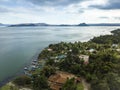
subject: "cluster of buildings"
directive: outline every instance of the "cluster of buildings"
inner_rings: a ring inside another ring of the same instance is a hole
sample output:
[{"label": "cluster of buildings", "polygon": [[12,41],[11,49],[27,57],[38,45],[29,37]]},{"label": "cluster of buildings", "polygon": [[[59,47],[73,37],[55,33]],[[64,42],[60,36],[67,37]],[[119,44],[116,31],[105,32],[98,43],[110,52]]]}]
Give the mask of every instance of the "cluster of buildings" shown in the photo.
[{"label": "cluster of buildings", "polygon": [[[70,79],[74,78],[74,83],[76,84],[81,82],[81,78],[76,76],[73,74],[66,72],[61,71],[57,71],[56,74],[52,75],[48,78],[49,85],[52,90],[61,90],[62,87],[68,79]],[[44,61],[45,64],[45,60],[40,61],[42,62],[38,62],[37,60],[34,60],[30,63],[32,64],[24,68],[24,73],[29,76],[33,75],[32,74],[31,72],[37,70],[35,69],[42,68],[39,66],[44,66],[43,62]],[[59,62],[61,60],[66,58],[67,56],[65,52],[63,55],[63,53],[60,55],[58,55],[54,57],[49,57],[50,59],[54,59],[55,62]],[[89,62],[89,55],[85,55],[81,54],[82,55],[79,55],[80,60],[83,60],[85,65],[87,65]],[[94,49],[90,49],[89,52],[91,52],[91,53],[95,51]],[[50,52],[54,51],[53,50],[49,48],[47,50]],[[71,49],[70,48],[69,52],[73,51]]]}]

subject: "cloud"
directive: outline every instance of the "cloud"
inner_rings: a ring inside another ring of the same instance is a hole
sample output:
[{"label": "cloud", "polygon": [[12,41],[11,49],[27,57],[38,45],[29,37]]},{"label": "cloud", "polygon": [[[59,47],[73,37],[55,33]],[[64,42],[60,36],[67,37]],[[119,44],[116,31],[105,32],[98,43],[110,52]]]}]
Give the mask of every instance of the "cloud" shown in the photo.
[{"label": "cloud", "polygon": [[[23,23],[28,22],[26,23],[35,22],[44,22],[52,24],[61,24],[59,23],[73,24],[83,22],[91,23],[105,22],[119,22],[120,11],[119,9],[120,1],[118,0],[0,0],[0,21],[4,23]],[[118,10],[114,10],[117,9],[118,7]],[[106,10],[108,11],[105,11]]]},{"label": "cloud", "polygon": [[84,1],[88,1],[86,0],[25,0],[32,3],[33,4],[43,6],[64,6],[77,3]]},{"label": "cloud", "polygon": [[[76,12],[80,13],[78,12],[83,13],[84,11],[80,9],[82,8],[72,7],[74,9],[69,8],[69,6],[77,6],[75,5],[85,1],[90,1],[88,0],[0,0],[0,7],[3,6],[4,6],[4,8],[0,8],[0,13],[5,12],[10,12],[23,13],[23,12],[25,13],[32,12],[30,11],[35,12],[37,13],[38,11],[45,12],[55,12],[59,11],[64,12],[72,12],[75,13],[73,12],[77,13]],[[68,10],[69,9],[71,10]],[[65,10],[67,11],[64,11]]]},{"label": "cloud", "polygon": [[106,4],[104,5],[91,5],[88,7],[96,8],[100,9],[107,10],[120,9],[120,0],[108,0]]}]

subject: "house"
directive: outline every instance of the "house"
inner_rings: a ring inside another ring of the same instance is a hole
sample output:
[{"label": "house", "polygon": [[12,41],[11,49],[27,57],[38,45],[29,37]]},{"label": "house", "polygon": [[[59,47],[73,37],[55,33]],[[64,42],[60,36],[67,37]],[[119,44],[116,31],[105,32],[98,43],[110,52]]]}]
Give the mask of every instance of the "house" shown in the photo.
[{"label": "house", "polygon": [[80,82],[80,78],[79,78],[74,75],[70,73],[59,71],[57,72],[56,73],[56,74],[50,76],[48,79],[49,84],[51,89],[54,90],[60,90],[65,83],[68,79],[75,78],[75,83],[76,83]]},{"label": "house", "polygon": [[89,62],[89,56],[87,55],[79,55],[79,58],[83,60],[84,60],[84,64],[88,64]]}]

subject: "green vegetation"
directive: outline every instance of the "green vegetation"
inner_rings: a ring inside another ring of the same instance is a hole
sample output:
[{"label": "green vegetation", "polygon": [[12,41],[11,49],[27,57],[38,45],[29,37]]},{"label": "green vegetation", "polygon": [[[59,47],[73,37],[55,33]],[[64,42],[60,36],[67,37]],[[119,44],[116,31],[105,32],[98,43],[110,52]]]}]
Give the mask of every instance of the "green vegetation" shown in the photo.
[{"label": "green vegetation", "polygon": [[23,76],[18,77],[12,82],[19,86],[26,86],[31,84],[31,78],[27,76],[23,75]]},{"label": "green vegetation", "polygon": [[41,71],[41,75],[43,75],[47,77],[52,76],[50,75],[55,74],[55,70],[56,71],[54,67],[47,65],[46,67],[45,65]]},{"label": "green vegetation", "polygon": [[41,75],[42,76],[35,77],[33,80],[33,90],[47,90],[48,89],[48,85],[47,78],[45,76]]},{"label": "green vegetation", "polygon": [[98,37],[93,38],[91,41],[99,44],[114,44],[112,43],[117,44],[119,44],[120,42],[120,29],[116,29],[118,30],[111,31],[112,35],[106,35]]},{"label": "green vegetation", "polygon": [[[31,85],[34,90],[49,90],[49,85],[47,81],[47,79],[57,71],[63,71],[72,73],[76,75],[77,76],[85,78],[87,82],[89,82],[91,85],[91,90],[120,90],[120,51],[118,51],[120,48],[120,29],[110,32],[113,34],[111,35],[106,35],[98,37],[96,37],[87,42],[80,43],[82,42],[68,43],[63,42],[56,44],[51,44],[40,53],[38,59],[39,61],[44,60],[45,60],[46,63],[42,69],[37,69],[33,72],[31,77],[25,76],[27,77],[20,77],[14,80],[14,83],[20,86],[27,86],[31,87]],[[68,79],[68,81],[63,85],[62,90],[83,90],[83,87],[82,83],[75,85],[73,79]],[[85,58],[80,58],[80,55],[85,55],[85,57],[89,56],[89,60],[87,62],[83,59]]]},{"label": "green vegetation", "polygon": [[3,86],[0,90],[9,90],[10,89],[9,85],[4,85],[6,86]]},{"label": "green vegetation", "polygon": [[0,89],[1,90],[10,90],[10,89],[9,85],[6,85]]},{"label": "green vegetation", "polygon": [[83,84],[81,83],[80,82],[77,86],[77,90],[84,90]]},{"label": "green vegetation", "polygon": [[73,77],[72,79],[68,79],[64,85],[63,86],[61,90],[76,90],[77,89],[77,85],[74,83],[75,79]]},{"label": "green vegetation", "polygon": [[14,86],[11,86],[7,84],[8,85],[6,85],[1,88],[0,89],[1,90],[19,90],[18,87]]}]

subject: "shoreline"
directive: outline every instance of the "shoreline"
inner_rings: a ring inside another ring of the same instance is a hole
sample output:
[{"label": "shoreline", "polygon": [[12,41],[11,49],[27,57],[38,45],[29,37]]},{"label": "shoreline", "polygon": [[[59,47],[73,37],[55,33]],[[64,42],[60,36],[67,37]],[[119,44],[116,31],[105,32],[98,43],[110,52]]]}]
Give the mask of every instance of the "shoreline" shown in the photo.
[{"label": "shoreline", "polygon": [[[6,78],[0,82],[0,88],[9,82],[14,79],[18,76],[25,75],[24,71],[24,67],[27,66],[29,66],[34,59],[38,60],[38,57],[40,53],[41,52],[39,48],[38,50],[35,54],[29,61],[29,62],[23,65],[18,72]],[[38,52],[39,50],[40,52]]]}]

